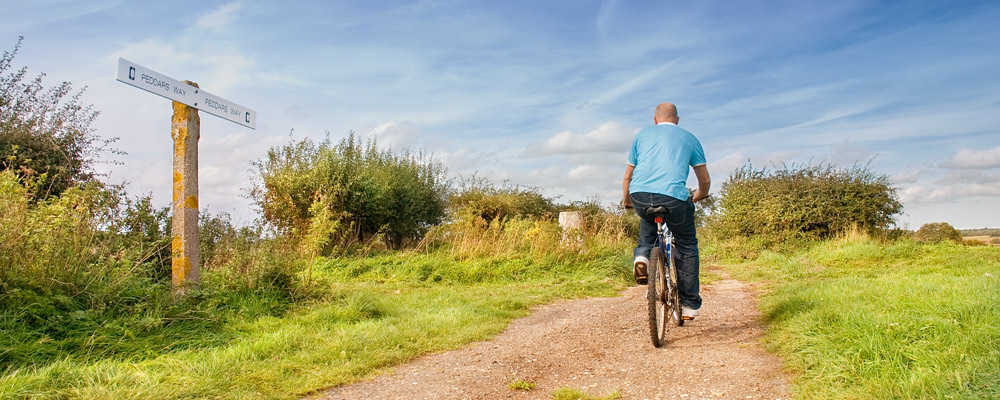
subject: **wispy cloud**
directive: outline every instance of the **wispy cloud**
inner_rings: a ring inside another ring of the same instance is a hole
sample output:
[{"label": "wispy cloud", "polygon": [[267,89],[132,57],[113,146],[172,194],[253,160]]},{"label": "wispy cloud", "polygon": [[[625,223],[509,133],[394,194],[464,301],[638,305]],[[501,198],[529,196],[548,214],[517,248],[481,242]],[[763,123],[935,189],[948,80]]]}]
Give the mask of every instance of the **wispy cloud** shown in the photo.
[{"label": "wispy cloud", "polygon": [[607,33],[614,9],[618,2],[618,0],[602,0],[599,10],[596,17],[596,24],[598,32],[603,35]]},{"label": "wispy cloud", "polygon": [[200,17],[194,26],[199,29],[220,30],[228,26],[234,18],[234,14],[242,8],[242,4],[238,3],[230,3],[219,8],[215,11]]},{"label": "wispy cloud", "polygon": [[901,171],[894,175],[889,178],[890,183],[895,184],[899,184],[916,183],[922,171],[921,169],[914,169],[912,170],[907,170]]}]

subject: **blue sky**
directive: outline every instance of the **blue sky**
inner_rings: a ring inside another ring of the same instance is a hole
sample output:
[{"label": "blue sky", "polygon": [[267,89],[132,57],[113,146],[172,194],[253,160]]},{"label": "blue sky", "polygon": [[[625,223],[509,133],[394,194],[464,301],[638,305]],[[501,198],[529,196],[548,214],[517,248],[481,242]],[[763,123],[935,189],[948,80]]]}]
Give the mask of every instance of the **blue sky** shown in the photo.
[{"label": "blue sky", "polygon": [[131,193],[151,193],[158,204],[165,206],[171,197],[170,102],[114,80],[118,56],[178,79],[196,81],[203,89],[258,111],[258,129],[253,131],[206,114],[201,118],[201,204],[212,212],[230,212],[238,221],[256,218],[245,192],[250,185],[250,161],[264,157],[268,148],[303,138],[342,137],[353,131],[395,148],[425,149],[443,161],[456,179],[473,175],[537,188],[562,202],[597,197],[604,203],[618,202],[627,149],[636,130],[652,122],[652,108],[661,100],[677,103],[683,125],[702,139],[716,192],[731,171],[749,161],[758,167],[781,163],[867,163],[892,179],[906,208],[900,223],[913,229],[927,222],[945,221],[963,229],[1000,225],[1000,3],[967,1],[498,1],[171,1],[4,1],[0,18],[0,48],[10,50],[20,34],[26,37],[14,65],[45,73],[49,86],[65,80],[87,89],[83,100],[102,112],[94,126],[103,137],[118,137],[124,165],[102,165],[112,181],[128,181]]}]

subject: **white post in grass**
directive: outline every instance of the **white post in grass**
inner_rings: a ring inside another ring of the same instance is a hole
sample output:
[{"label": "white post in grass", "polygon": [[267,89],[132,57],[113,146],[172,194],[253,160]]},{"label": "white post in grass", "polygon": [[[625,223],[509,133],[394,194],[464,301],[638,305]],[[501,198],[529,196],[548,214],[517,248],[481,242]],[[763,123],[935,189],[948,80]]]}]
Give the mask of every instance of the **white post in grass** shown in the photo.
[{"label": "white post in grass", "polygon": [[583,230],[584,224],[583,214],[579,211],[567,211],[559,213],[559,224],[562,230],[562,238],[561,245],[569,247],[582,247],[584,240]]}]

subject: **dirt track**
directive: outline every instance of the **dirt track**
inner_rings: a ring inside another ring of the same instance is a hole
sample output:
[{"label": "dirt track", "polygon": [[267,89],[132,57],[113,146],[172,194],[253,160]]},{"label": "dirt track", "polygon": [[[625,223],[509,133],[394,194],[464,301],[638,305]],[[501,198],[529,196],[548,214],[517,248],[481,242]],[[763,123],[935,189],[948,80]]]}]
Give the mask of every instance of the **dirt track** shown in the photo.
[{"label": "dirt track", "polygon": [[[649,338],[644,286],[628,288],[620,297],[563,301],[537,308],[530,316],[516,320],[493,340],[475,343],[462,349],[420,358],[370,380],[332,389],[318,398],[330,399],[549,399],[554,391],[566,385],[599,397],[618,389],[624,399],[768,399],[787,398],[786,378],[779,360],[762,349],[758,341],[763,332],[751,290],[738,280],[724,279],[702,287],[704,302],[702,315],[684,326],[670,328],[668,345],[660,349],[653,348]],[[529,391],[511,390],[507,385],[515,379],[536,383],[536,387]]]}]

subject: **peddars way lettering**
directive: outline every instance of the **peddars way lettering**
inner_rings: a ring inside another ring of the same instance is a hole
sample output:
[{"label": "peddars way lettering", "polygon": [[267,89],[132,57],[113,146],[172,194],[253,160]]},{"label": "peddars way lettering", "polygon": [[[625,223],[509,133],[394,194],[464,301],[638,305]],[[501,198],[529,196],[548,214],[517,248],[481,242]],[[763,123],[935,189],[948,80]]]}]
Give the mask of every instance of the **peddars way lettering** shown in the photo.
[{"label": "peddars way lettering", "polygon": [[220,110],[224,112],[228,111],[228,108],[226,104],[224,104],[214,101],[211,99],[205,99],[205,104],[208,106],[217,110]]},{"label": "peddars way lettering", "polygon": [[152,86],[160,88],[164,90],[169,91],[170,87],[169,83],[165,82],[159,80],[154,77],[144,74],[141,75],[141,80],[145,83]]}]

